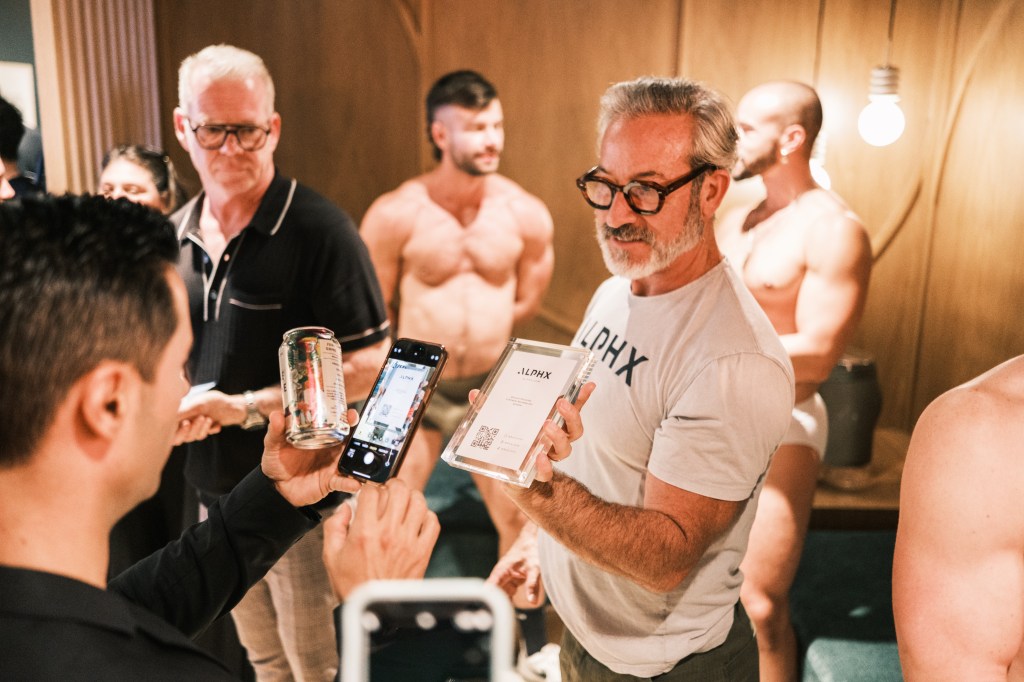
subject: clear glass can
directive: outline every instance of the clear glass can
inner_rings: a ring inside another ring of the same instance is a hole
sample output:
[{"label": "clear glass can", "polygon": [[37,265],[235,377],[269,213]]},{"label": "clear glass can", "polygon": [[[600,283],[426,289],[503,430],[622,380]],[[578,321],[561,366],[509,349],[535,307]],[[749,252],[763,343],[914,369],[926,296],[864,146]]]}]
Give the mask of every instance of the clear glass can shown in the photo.
[{"label": "clear glass can", "polygon": [[323,327],[300,327],[285,332],[279,352],[283,409],[286,421],[285,431],[288,442],[297,448],[316,449],[341,444],[348,435],[347,408],[343,376],[341,347],[332,331]]}]

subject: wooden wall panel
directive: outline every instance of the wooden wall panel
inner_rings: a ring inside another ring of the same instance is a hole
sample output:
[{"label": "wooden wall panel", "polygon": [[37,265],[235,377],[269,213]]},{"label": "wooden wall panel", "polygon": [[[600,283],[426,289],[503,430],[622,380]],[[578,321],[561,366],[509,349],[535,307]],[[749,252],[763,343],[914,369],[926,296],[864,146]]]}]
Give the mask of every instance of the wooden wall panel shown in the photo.
[{"label": "wooden wall panel", "polygon": [[813,83],[815,76],[819,14],[823,0],[790,0],[786,2],[722,2],[718,0],[681,0],[684,7],[679,75],[701,80],[713,85],[736,102],[750,88],[767,80],[790,79]]},{"label": "wooden wall panel", "polygon": [[[433,79],[452,68],[478,68],[497,84],[506,111],[508,140],[501,170],[547,202],[556,222],[556,272],[540,319],[520,332],[536,338],[567,340],[593,290],[606,273],[593,237],[592,217],[571,182],[595,160],[594,129],[598,99],[609,83],[645,74],[684,74],[713,84],[735,101],[751,86],[774,77],[810,81],[820,91],[825,109],[825,164],[836,190],[866,222],[878,254],[868,304],[854,343],[876,357],[883,387],[883,424],[910,429],[923,406],[936,394],[1024,349],[1013,318],[1024,280],[1020,260],[1024,198],[1009,185],[1024,145],[1017,123],[1024,94],[1024,54],[1012,39],[1022,33],[1022,0],[898,0],[893,62],[901,68],[901,93],[908,122],[904,137],[888,149],[869,148],[856,134],[856,117],[866,101],[870,69],[885,59],[890,0],[649,0],[633,6],[613,0],[508,0],[482,3],[474,0],[305,0],[302,4],[255,0],[242,11],[230,0],[155,0],[164,145],[175,146],[170,124],[179,60],[213,41],[235,43],[264,55],[277,81],[284,128],[278,164],[360,217],[373,198],[431,166],[424,134],[422,98]],[[726,201],[746,201],[738,185]],[[962,109],[957,110],[960,85],[967,84]],[[188,170],[188,159],[176,151],[175,160]],[[993,17],[1002,22],[991,41]]]},{"label": "wooden wall panel", "polygon": [[965,25],[971,28],[970,40],[964,40],[962,68],[957,75],[966,85],[949,141],[949,155],[944,164],[937,209],[921,350],[921,373],[914,406],[919,410],[950,386],[956,385],[1017,354],[1024,353],[1024,330],[1021,323],[1021,301],[1024,289],[1024,202],[1014,186],[1013,168],[1024,158],[1024,137],[1019,130],[1024,104],[1024,46],[1018,38],[1024,33],[1024,2],[964,6]]},{"label": "wooden wall panel", "polygon": [[[897,4],[892,63],[900,67],[901,104],[909,123],[903,136],[893,145],[879,149],[864,142],[856,131],[857,117],[866,103],[871,68],[885,63],[890,4],[887,0],[875,0],[863,3],[829,3],[825,14],[819,86],[825,110],[825,126],[828,137],[826,164],[836,190],[863,219],[874,243],[876,256],[866,308],[853,345],[875,357],[882,386],[883,402],[882,425],[906,427],[911,417],[916,357],[920,336],[920,315],[926,274],[930,213],[924,199],[925,184],[933,166],[935,127],[941,120],[941,109],[935,112],[928,94],[947,77],[933,65],[945,58],[947,37],[937,19],[933,0],[903,0]],[[940,55],[934,60],[919,59],[922,54]]]},{"label": "wooden wall panel", "polygon": [[[800,0],[783,4],[744,2],[723,3],[716,0],[684,0],[679,61],[679,75],[705,82],[719,90],[735,106],[746,91],[758,84],[772,80],[791,79],[813,84],[815,76],[821,1],[817,0]],[[764,187],[759,177],[732,184],[719,210],[719,216],[742,207],[753,207],[764,198]]]},{"label": "wooden wall panel", "polygon": [[125,0],[33,0],[31,6],[38,78],[41,122],[44,139],[48,189],[53,193],[94,191],[97,185],[102,157],[111,146],[125,142],[154,143],[159,139],[157,69],[153,47],[155,40],[152,6],[149,1],[129,2]]}]

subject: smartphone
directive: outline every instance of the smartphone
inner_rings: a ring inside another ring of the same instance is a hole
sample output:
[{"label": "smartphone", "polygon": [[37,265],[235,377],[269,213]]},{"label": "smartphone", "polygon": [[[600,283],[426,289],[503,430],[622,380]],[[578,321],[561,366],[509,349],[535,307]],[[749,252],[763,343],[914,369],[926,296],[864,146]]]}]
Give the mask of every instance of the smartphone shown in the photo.
[{"label": "smartphone", "polygon": [[413,339],[401,338],[394,343],[362,409],[359,421],[345,447],[338,466],[341,473],[376,483],[384,483],[398,472],[412,437],[440,376],[447,358],[447,352],[441,345]]},{"label": "smartphone", "polygon": [[342,608],[341,679],[345,682],[362,682],[385,679],[447,680],[457,682],[499,682],[521,678],[513,673],[516,631],[514,611],[508,598],[502,591],[478,578],[434,578],[427,580],[371,580],[357,587],[344,602]]}]

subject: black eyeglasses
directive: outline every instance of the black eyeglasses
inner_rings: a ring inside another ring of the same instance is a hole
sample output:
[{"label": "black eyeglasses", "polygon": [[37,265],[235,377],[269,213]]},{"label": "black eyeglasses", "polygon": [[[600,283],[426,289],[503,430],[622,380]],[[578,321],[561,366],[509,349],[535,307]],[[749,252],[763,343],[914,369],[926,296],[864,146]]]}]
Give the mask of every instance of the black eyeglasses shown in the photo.
[{"label": "black eyeglasses", "polygon": [[606,210],[611,207],[616,192],[622,192],[629,207],[639,215],[654,215],[660,211],[667,196],[686,185],[707,171],[716,169],[715,165],[703,164],[665,186],[649,181],[635,180],[623,185],[618,185],[606,179],[593,176],[600,168],[596,166],[577,179],[576,183],[587,203],[593,208]]},{"label": "black eyeglasses", "polygon": [[217,150],[225,143],[228,135],[234,135],[239,147],[245,151],[257,151],[265,145],[271,129],[248,125],[204,124],[190,127],[199,145],[208,150]]}]

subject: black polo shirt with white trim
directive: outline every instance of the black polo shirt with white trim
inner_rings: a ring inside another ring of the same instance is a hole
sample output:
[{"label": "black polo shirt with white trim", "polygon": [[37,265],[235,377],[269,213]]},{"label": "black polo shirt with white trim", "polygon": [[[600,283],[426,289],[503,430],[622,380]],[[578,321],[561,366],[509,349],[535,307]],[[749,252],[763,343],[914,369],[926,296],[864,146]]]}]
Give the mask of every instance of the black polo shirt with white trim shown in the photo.
[{"label": "black polo shirt with white trim", "polygon": [[[199,195],[172,216],[182,245],[178,269],[187,287],[195,343],[188,364],[193,385],[214,381],[218,390],[231,395],[279,383],[278,349],[285,331],[299,326],[324,326],[335,332],[345,354],[377,343],[389,336],[389,325],[376,275],[366,249],[350,217],[316,192],[277,172],[250,224],[227,244],[218,262],[211,262],[198,231],[204,193]],[[190,445],[185,476],[206,502],[228,491],[258,463],[262,453],[264,432],[227,427],[220,433]]]}]

